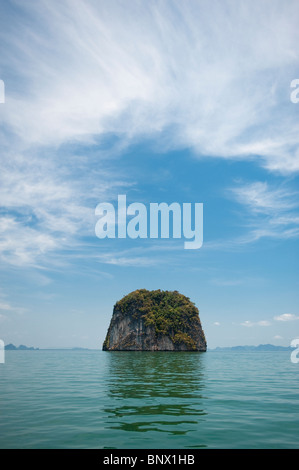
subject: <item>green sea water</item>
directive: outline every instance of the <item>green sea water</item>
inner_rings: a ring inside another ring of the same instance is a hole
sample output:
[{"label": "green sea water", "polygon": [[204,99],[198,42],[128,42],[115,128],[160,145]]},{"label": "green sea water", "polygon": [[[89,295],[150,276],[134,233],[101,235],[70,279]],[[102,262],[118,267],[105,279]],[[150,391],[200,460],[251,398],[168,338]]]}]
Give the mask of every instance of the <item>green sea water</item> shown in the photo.
[{"label": "green sea water", "polygon": [[229,448],[299,448],[299,365],[290,362],[290,352],[222,352],[210,351],[206,353],[172,352],[122,352],[41,350],[37,351],[6,351],[6,364],[0,364],[0,448],[77,448],[164,449]]}]

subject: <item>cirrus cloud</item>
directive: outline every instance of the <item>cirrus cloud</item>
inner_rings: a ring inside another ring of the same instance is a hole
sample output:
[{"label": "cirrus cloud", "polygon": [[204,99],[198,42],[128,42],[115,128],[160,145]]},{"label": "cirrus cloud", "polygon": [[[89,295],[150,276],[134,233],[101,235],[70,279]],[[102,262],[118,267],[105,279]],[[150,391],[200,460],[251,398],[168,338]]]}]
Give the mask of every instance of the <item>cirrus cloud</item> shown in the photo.
[{"label": "cirrus cloud", "polygon": [[[85,166],[74,155],[64,164],[65,155],[56,151],[80,144],[95,149],[92,146],[108,135],[118,135],[119,147],[104,151],[105,156],[120,152],[130,144],[148,137],[167,149],[190,148],[198,158],[253,160],[270,171],[291,174],[299,171],[297,106],[290,102],[290,82],[297,70],[299,41],[298,19],[299,6],[296,0],[290,0],[286,8],[282,0],[248,1],[214,0],[208,3],[191,0],[185,3],[178,0],[143,2],[133,0],[124,6],[120,1],[32,0],[3,2],[0,7],[0,39],[4,49],[0,57],[0,64],[6,86],[6,99],[0,114],[0,138],[4,149],[0,157],[2,212],[0,214],[2,231],[0,240],[1,259],[14,265],[44,265],[43,258],[81,244],[87,226],[92,229],[92,206],[88,195],[100,195],[107,198],[111,187],[117,188],[116,176],[98,170],[97,176],[83,178],[86,168],[94,168],[87,150],[85,155]],[[278,232],[286,238],[298,237],[297,216],[291,220],[283,213],[279,220],[276,216],[272,227],[256,228],[250,232],[249,242]],[[261,204],[266,191],[259,185],[243,196],[250,198],[254,189],[259,192],[251,202],[257,211],[266,208]],[[276,193],[282,200],[284,193]],[[127,260],[116,260],[126,265]],[[99,153],[98,164],[103,156]]]},{"label": "cirrus cloud", "polygon": [[7,100],[1,121],[25,144],[56,145],[72,141],[90,142],[107,132],[118,133],[126,142],[145,136],[168,134],[164,142],[173,147],[189,147],[198,155],[234,159],[255,159],[267,169],[288,173],[299,170],[298,123],[296,107],[290,101],[290,82],[297,70],[299,33],[297,23],[299,8],[297,0],[289,0],[287,8],[281,0],[249,1],[241,2],[213,0],[208,3],[193,0],[182,2],[177,0],[143,3],[133,0],[125,7],[115,0],[109,2],[64,0],[53,2],[30,0],[23,2],[16,0],[11,8],[3,8],[1,38],[5,51],[1,58],[1,64],[8,76],[18,76],[18,82],[7,82]]}]

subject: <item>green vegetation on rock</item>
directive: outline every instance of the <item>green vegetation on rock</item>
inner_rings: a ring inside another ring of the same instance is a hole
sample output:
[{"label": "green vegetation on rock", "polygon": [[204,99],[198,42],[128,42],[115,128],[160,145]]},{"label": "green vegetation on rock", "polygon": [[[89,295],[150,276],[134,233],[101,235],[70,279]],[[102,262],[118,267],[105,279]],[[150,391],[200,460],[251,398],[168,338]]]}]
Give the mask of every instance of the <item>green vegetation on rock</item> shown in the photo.
[{"label": "green vegetation on rock", "polygon": [[[199,337],[204,351],[206,347],[206,341],[202,330],[197,307],[185,296],[176,291],[163,291],[159,290],[149,291],[145,289],[140,289],[132,292],[116,303],[114,308],[114,312],[118,312],[122,318],[127,317],[135,324],[139,322],[152,332],[156,339],[167,337],[171,339],[175,349],[184,348],[188,350],[198,350],[198,339]],[[110,332],[114,321],[113,318],[103,346],[104,350],[113,349],[113,345],[110,349]],[[124,340],[122,340],[122,345],[126,349],[134,345],[134,338],[130,335]],[[144,332],[140,332],[138,336],[146,334]]]}]

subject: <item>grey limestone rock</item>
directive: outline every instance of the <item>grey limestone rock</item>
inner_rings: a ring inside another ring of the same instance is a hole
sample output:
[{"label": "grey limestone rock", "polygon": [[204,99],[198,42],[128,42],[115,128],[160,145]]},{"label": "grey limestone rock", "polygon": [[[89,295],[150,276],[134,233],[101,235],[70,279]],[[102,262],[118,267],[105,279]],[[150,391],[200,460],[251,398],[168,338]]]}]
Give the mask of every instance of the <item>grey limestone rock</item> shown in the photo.
[{"label": "grey limestone rock", "polygon": [[201,324],[197,307],[186,297],[176,291],[151,291],[140,289],[129,294],[115,304],[112,317],[103,346],[103,350],[108,351],[206,351],[207,345],[204,333]]}]

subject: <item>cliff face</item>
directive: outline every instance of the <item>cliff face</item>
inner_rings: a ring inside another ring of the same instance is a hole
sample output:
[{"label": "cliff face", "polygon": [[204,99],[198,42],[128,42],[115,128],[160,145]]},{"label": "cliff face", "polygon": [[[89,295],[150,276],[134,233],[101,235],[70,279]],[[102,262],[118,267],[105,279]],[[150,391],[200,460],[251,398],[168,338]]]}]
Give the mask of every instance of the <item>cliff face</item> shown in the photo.
[{"label": "cliff face", "polygon": [[143,350],[156,351],[206,351],[207,346],[196,306],[186,297],[176,291],[148,291],[143,289],[134,291],[115,304],[111,321],[103,346],[103,350],[116,351],[139,351]]}]

